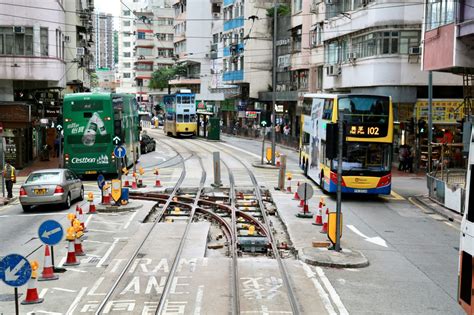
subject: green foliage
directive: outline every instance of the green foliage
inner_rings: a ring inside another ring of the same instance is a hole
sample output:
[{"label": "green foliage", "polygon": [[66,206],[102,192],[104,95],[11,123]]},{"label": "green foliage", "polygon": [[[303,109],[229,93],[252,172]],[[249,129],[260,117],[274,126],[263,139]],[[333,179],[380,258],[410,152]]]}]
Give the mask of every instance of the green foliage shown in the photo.
[{"label": "green foliage", "polygon": [[186,76],[187,72],[187,67],[183,65],[175,65],[168,68],[161,68],[153,72],[148,87],[151,89],[158,89],[162,90],[168,87],[168,82],[178,76]]},{"label": "green foliage", "polygon": [[[290,14],[291,14],[291,9],[289,5],[284,4],[280,4],[278,7],[277,12],[278,16],[286,16]],[[274,10],[273,6],[272,8],[268,9],[267,10],[267,17],[273,18]]]},{"label": "green foliage", "polygon": [[94,72],[93,71],[90,75],[90,80],[91,88],[95,88],[99,86],[99,80],[97,74]]}]

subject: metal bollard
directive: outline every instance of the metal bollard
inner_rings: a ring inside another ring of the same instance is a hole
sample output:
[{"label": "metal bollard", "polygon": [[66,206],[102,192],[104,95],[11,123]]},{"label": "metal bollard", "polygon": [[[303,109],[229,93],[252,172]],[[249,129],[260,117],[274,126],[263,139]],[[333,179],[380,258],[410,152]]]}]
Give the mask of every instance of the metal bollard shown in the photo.
[{"label": "metal bollard", "polygon": [[218,187],[222,186],[221,177],[220,157],[220,153],[218,152],[213,152],[213,158],[214,178],[214,183],[211,185],[214,187]]},{"label": "metal bollard", "polygon": [[286,166],[286,155],[280,155],[280,164],[278,180],[278,186],[276,189],[281,191],[285,190],[285,184]]}]

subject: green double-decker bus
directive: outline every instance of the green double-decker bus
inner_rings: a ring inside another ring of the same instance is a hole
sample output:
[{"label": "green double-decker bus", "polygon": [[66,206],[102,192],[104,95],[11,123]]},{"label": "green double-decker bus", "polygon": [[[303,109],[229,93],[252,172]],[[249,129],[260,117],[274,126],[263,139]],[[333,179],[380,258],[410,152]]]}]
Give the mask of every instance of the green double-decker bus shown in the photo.
[{"label": "green double-decker bus", "polygon": [[126,148],[126,155],[122,161],[129,168],[139,157],[139,138],[140,128],[138,116],[138,105],[133,95],[108,93],[78,93],[65,95],[63,106],[64,136],[64,153],[63,160],[65,168],[72,169],[77,175],[100,174],[117,174],[117,160],[113,153],[115,146],[114,141],[120,140],[121,145]]}]

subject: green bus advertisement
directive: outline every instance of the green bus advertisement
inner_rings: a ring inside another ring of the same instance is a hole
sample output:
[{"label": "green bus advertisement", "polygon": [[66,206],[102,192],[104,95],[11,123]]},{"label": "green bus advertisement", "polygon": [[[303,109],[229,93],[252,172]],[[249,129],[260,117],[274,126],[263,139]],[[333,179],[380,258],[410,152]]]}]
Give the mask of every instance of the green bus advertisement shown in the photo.
[{"label": "green bus advertisement", "polygon": [[64,127],[64,166],[79,175],[98,174],[117,174],[117,160],[113,153],[115,147],[114,140],[119,138],[120,144],[126,148],[127,153],[123,160],[124,164],[129,168],[139,157],[139,136],[140,130],[138,116],[138,105],[133,95],[108,93],[79,93],[65,95],[63,107]]}]

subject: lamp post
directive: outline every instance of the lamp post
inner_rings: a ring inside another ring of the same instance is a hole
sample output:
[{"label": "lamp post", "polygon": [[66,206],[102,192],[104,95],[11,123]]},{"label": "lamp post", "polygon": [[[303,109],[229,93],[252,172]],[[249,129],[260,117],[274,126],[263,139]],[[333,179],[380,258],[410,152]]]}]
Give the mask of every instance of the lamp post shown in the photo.
[{"label": "lamp post", "polygon": [[273,38],[272,47],[273,45],[272,54],[272,60],[273,64],[272,69],[272,113],[271,117],[272,125],[271,123],[272,131],[272,141],[271,145],[272,153],[272,157],[271,164],[275,166],[275,152],[276,146],[275,139],[276,115],[275,111],[276,103],[276,68],[277,64],[276,59],[276,48],[277,26],[277,0],[274,0],[273,5],[274,5],[273,16],[274,20],[273,21]]}]

